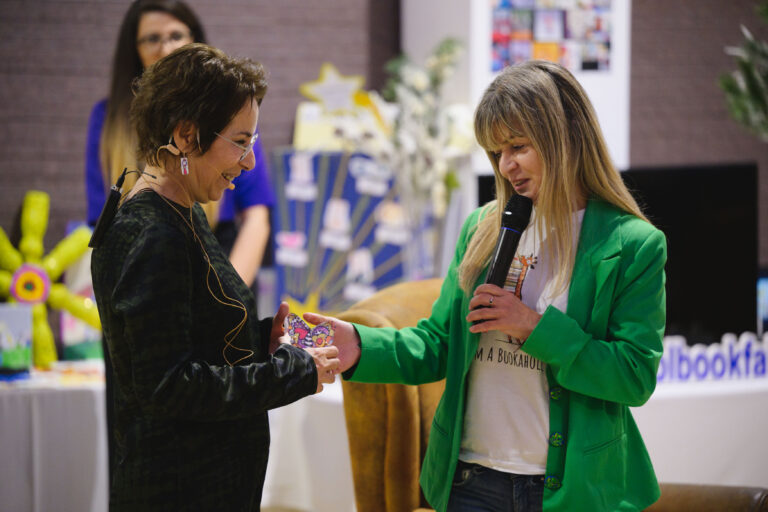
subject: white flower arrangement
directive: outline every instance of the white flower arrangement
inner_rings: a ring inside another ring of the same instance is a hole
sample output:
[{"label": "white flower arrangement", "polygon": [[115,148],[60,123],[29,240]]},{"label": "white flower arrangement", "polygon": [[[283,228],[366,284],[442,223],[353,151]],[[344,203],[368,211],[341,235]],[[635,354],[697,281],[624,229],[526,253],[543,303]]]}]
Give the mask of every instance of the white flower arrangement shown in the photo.
[{"label": "white flower arrangement", "polygon": [[[462,51],[460,43],[454,39],[443,40],[426,60],[424,68],[418,66],[402,56],[389,62],[386,67],[390,74],[390,79],[383,93],[384,98],[399,106],[393,130],[393,152],[391,164],[395,172],[404,202],[409,209],[420,208],[429,203],[432,217],[442,219],[446,213],[452,190],[458,187],[458,174],[457,158],[469,154],[473,147],[474,139],[468,107],[464,105],[444,105],[441,94],[443,85],[452,75]],[[416,210],[411,213],[418,218],[423,217],[425,212]]]},{"label": "white flower arrangement", "polygon": [[368,92],[375,109],[363,109],[355,116],[339,117],[336,122],[336,134],[343,139],[346,150],[366,153],[393,170],[402,202],[416,226],[425,221],[425,214],[439,220],[445,216],[452,190],[458,187],[458,158],[467,155],[474,149],[475,143],[471,120],[471,113],[466,105],[458,104],[447,106],[442,103],[441,89],[444,83],[453,73],[462,48],[455,39],[447,39],[440,43],[422,68],[411,62],[403,55],[385,65],[390,77],[381,98],[374,92]]}]

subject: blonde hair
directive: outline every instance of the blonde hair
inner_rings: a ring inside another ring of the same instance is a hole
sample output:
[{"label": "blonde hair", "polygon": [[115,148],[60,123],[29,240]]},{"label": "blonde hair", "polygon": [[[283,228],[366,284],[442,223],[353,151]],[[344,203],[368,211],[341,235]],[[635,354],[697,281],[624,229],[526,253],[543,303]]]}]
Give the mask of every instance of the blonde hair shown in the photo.
[{"label": "blonde hair", "polygon": [[[128,116],[128,107],[130,100],[126,106],[109,105],[101,136],[99,153],[104,182],[106,189],[116,182],[125,167],[131,170],[139,167],[135,157],[136,135],[130,124]],[[126,175],[122,190],[130,190],[135,183],[138,176],[135,172]]]},{"label": "blonde hair", "polygon": [[579,203],[590,198],[600,199],[647,221],[613,165],[593,108],[584,90],[570,72],[560,65],[545,61],[530,61],[504,69],[487,88],[475,112],[474,126],[477,140],[485,150],[494,170],[496,199],[486,204],[459,268],[459,280],[462,291],[472,294],[474,284],[489,262],[498,237],[503,206],[515,192],[511,184],[499,172],[497,150],[511,137],[526,137],[542,162],[542,179],[536,202],[535,228],[541,240],[544,225],[549,232],[546,252],[550,266],[555,269],[554,293],[563,292],[569,283],[575,258],[573,214]]}]

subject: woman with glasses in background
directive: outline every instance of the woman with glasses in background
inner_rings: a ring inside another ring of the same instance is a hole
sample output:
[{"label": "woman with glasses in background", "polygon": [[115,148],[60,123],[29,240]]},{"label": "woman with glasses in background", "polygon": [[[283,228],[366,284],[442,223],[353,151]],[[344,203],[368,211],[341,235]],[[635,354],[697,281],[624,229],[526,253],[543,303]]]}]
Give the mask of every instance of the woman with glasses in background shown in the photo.
[{"label": "woman with glasses in background", "polygon": [[[102,208],[108,190],[125,168],[135,169],[144,163],[135,161],[136,136],[129,127],[128,113],[132,98],[131,84],[150,66],[179,47],[194,42],[206,43],[202,25],[192,10],[184,2],[172,0],[136,0],[130,5],[120,28],[113,64],[109,97],[96,103],[90,116],[86,152],[86,177],[87,219],[91,226],[95,225]],[[249,286],[253,284],[262,262],[269,236],[269,208],[275,204],[274,194],[269,183],[267,163],[258,139],[253,148],[255,159],[254,172],[244,173],[234,183],[234,190],[227,190],[221,200],[208,203],[204,207],[209,223],[238,273]],[[123,189],[129,191],[136,179],[136,173],[127,175]]]}]

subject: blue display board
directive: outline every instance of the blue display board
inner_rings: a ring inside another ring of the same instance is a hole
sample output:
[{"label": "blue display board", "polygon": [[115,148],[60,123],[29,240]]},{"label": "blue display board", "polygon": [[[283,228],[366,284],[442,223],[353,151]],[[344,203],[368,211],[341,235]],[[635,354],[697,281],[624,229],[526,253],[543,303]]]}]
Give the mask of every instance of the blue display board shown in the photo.
[{"label": "blue display board", "polygon": [[272,180],[278,200],[272,219],[277,274],[276,295],[279,300],[287,300],[293,305],[297,304],[327,312],[340,311],[380,289],[402,280],[407,273],[404,252],[410,238],[407,219],[396,194],[392,171],[365,155],[330,152],[299,152],[289,149],[275,151],[272,168]]}]

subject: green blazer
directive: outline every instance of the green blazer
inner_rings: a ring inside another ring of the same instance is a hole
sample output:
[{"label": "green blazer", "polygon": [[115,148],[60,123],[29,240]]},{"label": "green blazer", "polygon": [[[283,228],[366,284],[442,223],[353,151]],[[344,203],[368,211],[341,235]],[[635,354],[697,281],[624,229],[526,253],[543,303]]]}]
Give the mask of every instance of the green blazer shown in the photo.
[{"label": "green blazer", "polygon": [[[664,235],[650,224],[601,201],[591,200],[586,208],[570,287],[567,313],[550,306],[521,349],[546,363],[550,392],[550,428],[543,510],[641,510],[657,500],[660,493],[651,462],[628,407],[645,404],[655,387],[665,325],[665,281],[666,243]],[[466,376],[476,352],[479,334],[470,333],[465,319],[470,298],[458,286],[457,269],[481,214],[480,208],[471,214],[462,228],[455,254],[430,317],[420,321],[416,327],[398,330],[355,325],[362,340],[362,356],[350,379],[361,382],[388,382],[418,384],[446,378],[446,388],[435,413],[420,480],[427,501],[440,512],[446,510],[461,443],[466,392]],[[485,281],[481,275],[476,286]]]}]

